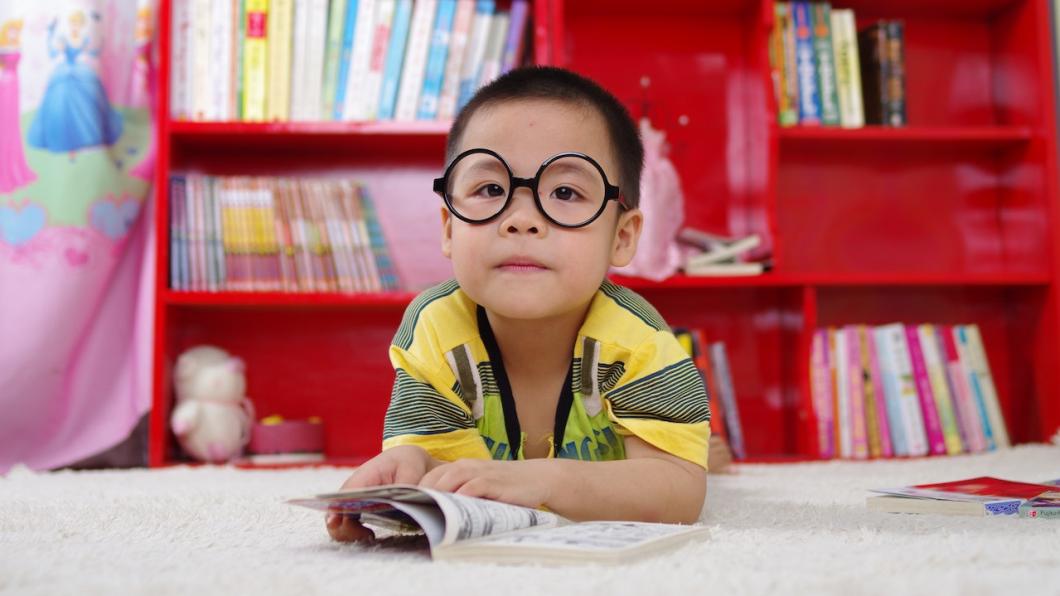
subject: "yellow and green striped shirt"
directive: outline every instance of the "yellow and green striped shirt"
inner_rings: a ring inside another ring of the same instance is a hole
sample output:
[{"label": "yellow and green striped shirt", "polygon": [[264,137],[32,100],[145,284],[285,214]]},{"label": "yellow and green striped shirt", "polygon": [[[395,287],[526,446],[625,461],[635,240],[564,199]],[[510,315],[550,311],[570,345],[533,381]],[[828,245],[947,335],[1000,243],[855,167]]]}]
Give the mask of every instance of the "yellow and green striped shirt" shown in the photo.
[{"label": "yellow and green striped shirt", "polygon": [[[636,293],[605,280],[593,299],[573,349],[573,357],[557,413],[555,431],[550,456],[586,460],[616,460],[625,458],[622,436],[634,435],[657,448],[707,468],[710,409],[702,377],[657,311]],[[448,461],[464,458],[522,459],[525,435],[519,431],[514,401],[484,309],[472,301],[453,279],[423,292],[410,304],[389,350],[396,377],[384,426],[383,449],[406,444],[420,445],[435,458]]]}]

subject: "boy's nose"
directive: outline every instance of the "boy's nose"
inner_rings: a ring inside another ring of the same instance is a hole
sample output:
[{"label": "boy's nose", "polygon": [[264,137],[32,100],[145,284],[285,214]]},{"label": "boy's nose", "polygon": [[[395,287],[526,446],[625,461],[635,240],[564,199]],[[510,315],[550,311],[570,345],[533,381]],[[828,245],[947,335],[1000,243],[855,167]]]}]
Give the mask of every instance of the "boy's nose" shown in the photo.
[{"label": "boy's nose", "polygon": [[531,190],[526,188],[517,188],[513,197],[504,214],[501,229],[508,234],[515,234],[526,233],[536,235],[543,233],[545,226],[545,220],[535,204],[533,195]]}]

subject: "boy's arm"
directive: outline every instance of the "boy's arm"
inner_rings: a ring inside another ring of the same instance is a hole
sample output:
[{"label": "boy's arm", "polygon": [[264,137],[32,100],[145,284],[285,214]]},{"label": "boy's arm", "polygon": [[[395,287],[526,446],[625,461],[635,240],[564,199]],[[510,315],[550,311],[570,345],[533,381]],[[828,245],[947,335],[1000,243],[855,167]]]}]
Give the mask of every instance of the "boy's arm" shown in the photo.
[{"label": "boy's arm", "polygon": [[678,523],[691,523],[697,520],[703,507],[706,488],[706,473],[702,467],[662,451],[635,437],[625,437],[627,460],[596,462],[562,459],[538,459],[521,461],[463,460],[434,467],[420,481],[423,486],[532,507],[544,506],[555,513],[576,521],[597,520],[621,520]]}]

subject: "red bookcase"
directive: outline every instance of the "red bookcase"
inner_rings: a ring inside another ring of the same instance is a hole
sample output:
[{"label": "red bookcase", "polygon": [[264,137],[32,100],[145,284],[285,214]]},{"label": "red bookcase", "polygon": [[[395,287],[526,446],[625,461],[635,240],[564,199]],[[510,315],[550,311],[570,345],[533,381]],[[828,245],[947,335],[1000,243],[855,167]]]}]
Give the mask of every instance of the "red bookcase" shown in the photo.
[{"label": "red bookcase", "polygon": [[[816,457],[815,423],[810,406],[808,364],[812,331],[819,326],[892,321],[979,324],[1013,442],[1043,441],[1060,426],[1060,311],[1057,229],[1057,158],[1049,7],[1044,0],[846,0],[833,6],[854,9],[860,26],[883,17],[905,20],[908,126],[900,129],[779,128],[776,120],[767,53],[773,3],[767,0],[536,0],[533,7],[535,59],[590,75],[667,133],[686,196],[685,219],[690,225],[733,234],[759,233],[770,239],[776,268],[761,277],[704,279],[679,276],[660,283],[618,278],[651,300],[672,325],[697,326],[728,347],[749,455],[756,458]],[[168,117],[169,0],[162,0],[157,235],[157,302],[150,462],[157,466],[180,460],[166,425],[172,401],[170,369],[179,352],[203,341],[223,346],[247,360],[248,392],[261,414],[324,418],[328,458],[355,462],[377,453],[393,375],[386,349],[412,293],[374,295],[202,294],[168,290],[167,179],[172,172],[196,170],[217,174],[384,171],[428,184],[442,165],[446,124],[342,123],[249,124],[172,122]],[[408,209],[438,209],[438,204],[389,195],[385,200],[410,202]],[[409,238],[387,238],[397,251]]]}]

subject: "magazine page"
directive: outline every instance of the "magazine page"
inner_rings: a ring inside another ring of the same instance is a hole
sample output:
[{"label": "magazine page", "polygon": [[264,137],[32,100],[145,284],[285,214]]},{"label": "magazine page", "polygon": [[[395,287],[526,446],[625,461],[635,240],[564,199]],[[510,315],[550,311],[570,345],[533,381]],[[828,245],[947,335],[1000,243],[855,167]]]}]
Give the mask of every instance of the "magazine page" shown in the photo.
[{"label": "magazine page", "polygon": [[599,521],[578,523],[545,528],[541,527],[495,535],[444,546],[433,553],[438,559],[459,559],[504,562],[532,562],[571,563],[591,561],[613,562],[661,550],[695,538],[708,537],[709,529],[702,526],[633,522]]},{"label": "magazine page", "polygon": [[564,518],[552,513],[493,501],[426,489],[422,489],[424,493],[430,495],[438,505],[446,520],[445,535],[440,544],[446,545],[465,540],[504,533],[534,527],[553,527],[568,523]]}]

